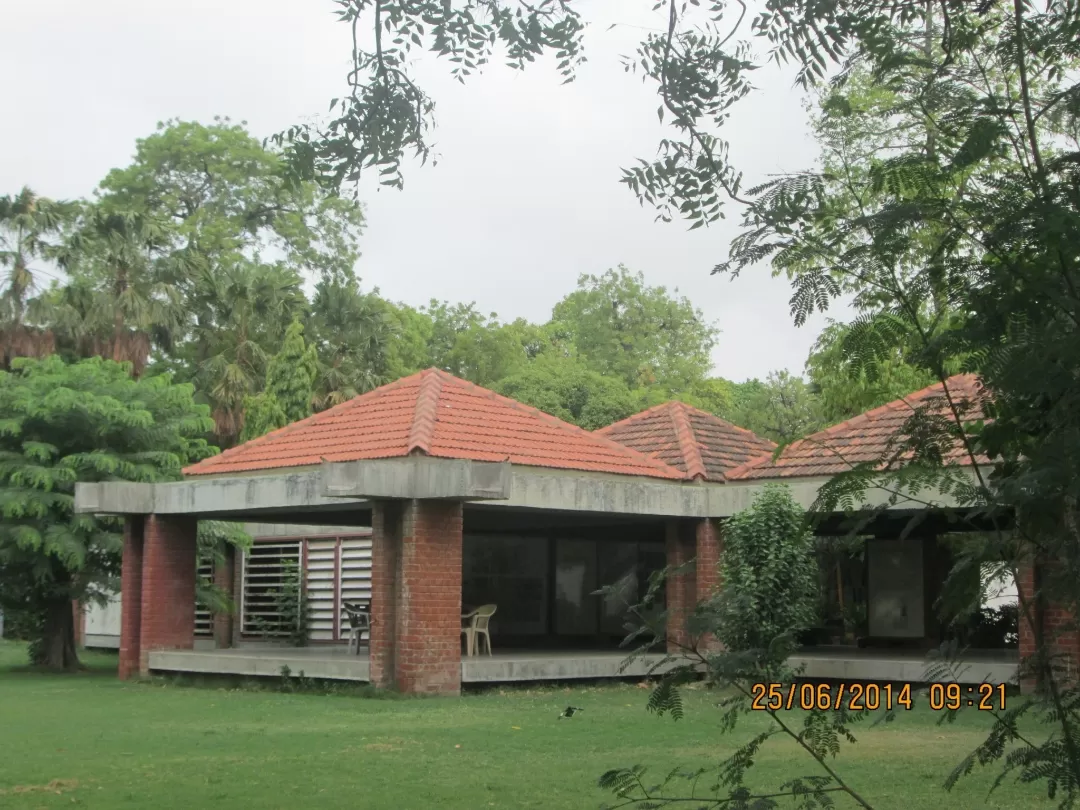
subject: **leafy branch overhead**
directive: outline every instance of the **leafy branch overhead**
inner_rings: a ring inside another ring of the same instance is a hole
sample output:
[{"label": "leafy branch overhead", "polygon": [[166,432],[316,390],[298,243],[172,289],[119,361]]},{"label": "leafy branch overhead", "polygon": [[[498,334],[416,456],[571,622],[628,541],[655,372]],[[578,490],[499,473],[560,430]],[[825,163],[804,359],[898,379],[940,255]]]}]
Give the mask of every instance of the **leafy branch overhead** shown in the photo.
[{"label": "leafy branch overhead", "polygon": [[518,70],[547,52],[554,53],[564,81],[573,81],[575,68],[584,60],[581,40],[585,25],[567,0],[543,0],[534,4],[517,0],[338,0],[337,18],[351,29],[352,66],[346,78],[348,94],[330,101],[330,120],[320,125],[297,125],[274,137],[276,144],[284,146],[298,177],[315,178],[334,188],[357,181],[363,170],[375,170],[381,184],[400,188],[403,184],[402,160],[408,153],[426,162],[431,156],[430,133],[434,125],[434,102],[415,82],[409,70],[412,51],[424,49],[450,61],[452,77],[462,82],[489,62],[497,45],[504,48],[506,64]]}]

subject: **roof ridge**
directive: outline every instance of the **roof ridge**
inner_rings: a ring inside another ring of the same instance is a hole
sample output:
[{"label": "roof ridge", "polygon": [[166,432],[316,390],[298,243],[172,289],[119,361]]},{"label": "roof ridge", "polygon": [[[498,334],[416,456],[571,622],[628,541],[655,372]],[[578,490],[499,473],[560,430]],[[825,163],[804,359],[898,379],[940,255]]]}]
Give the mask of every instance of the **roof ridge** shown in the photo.
[{"label": "roof ridge", "polygon": [[[948,376],[944,381],[936,382],[896,399],[861,413],[841,422],[797,440],[784,447],[780,457],[776,459],[777,465],[781,462],[784,454],[801,449],[807,443],[816,443],[824,447],[822,440],[833,436],[847,429],[860,426],[875,419],[885,413],[902,409],[906,407],[914,411],[916,405],[937,389],[944,393],[947,388],[951,390],[962,387],[961,378],[971,378],[978,379],[978,375],[969,373]],[[729,479],[740,477],[755,468],[771,461],[772,453],[745,462],[727,473]]]},{"label": "roof ridge", "polygon": [[776,443],[728,420],[724,418],[705,410],[680,401],[675,401],[686,409],[695,413],[724,424],[726,426],[746,434],[758,440],[776,447]]},{"label": "roof ridge", "polygon": [[610,449],[615,449],[632,458],[639,459],[659,470],[674,472],[681,478],[685,478],[685,474],[680,470],[653,457],[617,442],[604,436],[598,436],[593,432],[572,424],[532,406],[527,405],[466,380],[450,375],[452,380],[461,385],[475,389],[484,395],[508,405],[514,409],[535,415],[541,419],[564,430],[574,433],[579,433],[601,442]]},{"label": "roof ridge", "polygon": [[690,406],[678,401],[670,402],[669,414],[686,468],[686,476],[691,479],[704,479],[708,477],[695,434],[691,426],[685,409]]},{"label": "roof ridge", "polygon": [[664,402],[650,407],[603,427],[590,432],[595,434],[609,431],[620,425],[626,424],[648,415],[668,408],[675,400],[669,400]]},{"label": "roof ridge", "polygon": [[417,372],[354,397],[339,404],[313,414],[309,416],[227,449],[217,454],[185,466],[182,471],[192,467],[229,458],[246,448],[260,446],[273,437],[281,436],[303,426],[318,423],[324,416],[332,413],[339,414],[350,410],[362,401],[366,403],[379,398],[390,391],[399,388],[408,381],[425,373]]},{"label": "roof ridge", "polygon": [[406,454],[410,454],[414,451],[419,451],[426,455],[430,454],[430,445],[433,437],[438,414],[437,410],[444,382],[443,378],[438,369],[429,369],[421,372],[422,380],[417,396],[414,414],[407,441]]},{"label": "roof ridge", "polygon": [[605,435],[621,425],[629,424],[660,411],[680,406],[684,412],[689,411],[720,423],[725,426],[740,432],[754,439],[776,447],[776,443],[726,419],[703,409],[694,406],[680,400],[668,400],[663,403],[652,406],[623,419],[593,431],[594,434],[603,433]]}]

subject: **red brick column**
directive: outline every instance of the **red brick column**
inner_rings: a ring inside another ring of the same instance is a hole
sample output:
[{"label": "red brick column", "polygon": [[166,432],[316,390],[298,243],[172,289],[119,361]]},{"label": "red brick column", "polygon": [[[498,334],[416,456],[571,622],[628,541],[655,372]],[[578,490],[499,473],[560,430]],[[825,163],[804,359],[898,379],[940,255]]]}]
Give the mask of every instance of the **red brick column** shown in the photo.
[{"label": "red brick column", "polygon": [[667,565],[670,570],[686,566],[684,571],[669,574],[665,584],[667,619],[666,623],[667,651],[673,654],[680,652],[692,644],[687,628],[687,619],[695,607],[697,590],[695,573],[693,564],[687,565],[695,557],[695,543],[690,524],[672,519],[667,522],[665,530]]},{"label": "red brick column", "polygon": [[139,672],[140,664],[143,559],[143,540],[144,518],[140,516],[128,516],[125,520],[123,539],[121,583],[121,633],[118,670],[119,679],[126,680]]},{"label": "red brick column", "polygon": [[[1028,607],[1028,611],[1034,622],[1029,621],[1022,606],[1019,611],[1018,628],[1018,642],[1021,667],[1025,667],[1025,661],[1035,654],[1041,633],[1042,638],[1053,658],[1051,665],[1054,670],[1056,680],[1064,685],[1074,684],[1080,674],[1080,635],[1077,631],[1075,619],[1070,611],[1059,604],[1047,603],[1040,592],[1042,567],[1039,563],[1029,562],[1018,567],[1017,588]],[[1026,677],[1021,679],[1020,685],[1022,693],[1031,693],[1040,687],[1037,677]]]},{"label": "red brick column", "polygon": [[403,693],[433,693],[456,694],[460,692],[461,657],[462,504],[454,501],[415,500],[400,504],[381,502],[373,505],[372,566],[372,627],[370,652],[371,682],[380,687],[394,686]]},{"label": "red brick column", "polygon": [[194,642],[194,621],[195,605],[197,520],[184,516],[148,515],[144,525],[140,641],[139,660],[140,673],[147,674],[149,652],[156,649],[192,649]]},{"label": "red brick column", "polygon": [[372,504],[372,520],[371,627],[369,641],[370,682],[381,689],[395,686],[395,659],[401,547],[403,510],[401,502],[377,501]]},{"label": "red brick column", "polygon": [[[696,599],[698,604],[711,598],[720,586],[719,564],[723,541],[722,529],[716,520],[704,519],[697,522],[695,527],[696,585]],[[719,641],[713,634],[707,634],[698,640],[698,648],[704,651],[716,651],[722,648]]]},{"label": "red brick column", "polygon": [[[235,590],[236,547],[230,543],[225,543],[220,555],[215,561],[213,576],[214,585],[225,593],[234,609],[237,597]],[[215,614],[213,620],[213,631],[216,648],[228,648],[233,646],[234,622],[234,610]]]}]

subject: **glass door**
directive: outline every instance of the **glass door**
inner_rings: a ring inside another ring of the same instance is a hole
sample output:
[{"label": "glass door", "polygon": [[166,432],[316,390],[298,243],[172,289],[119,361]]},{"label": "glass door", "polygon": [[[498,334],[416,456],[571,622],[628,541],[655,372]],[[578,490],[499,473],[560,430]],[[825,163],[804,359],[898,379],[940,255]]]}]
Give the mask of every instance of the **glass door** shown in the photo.
[{"label": "glass door", "polygon": [[597,542],[590,540],[560,539],[555,542],[555,633],[559,635],[596,635],[598,627],[597,597],[591,594],[597,589]]}]

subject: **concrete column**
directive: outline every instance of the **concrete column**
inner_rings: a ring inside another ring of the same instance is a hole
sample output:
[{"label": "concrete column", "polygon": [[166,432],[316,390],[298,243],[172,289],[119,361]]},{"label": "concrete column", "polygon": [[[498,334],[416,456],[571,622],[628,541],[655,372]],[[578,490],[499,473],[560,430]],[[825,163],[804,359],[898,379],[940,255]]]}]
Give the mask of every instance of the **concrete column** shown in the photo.
[{"label": "concrete column", "polygon": [[[237,594],[235,590],[236,547],[230,543],[225,543],[221,552],[220,557],[216,560],[213,575],[214,585],[226,594],[235,608],[237,601]],[[215,645],[218,649],[233,647],[234,623],[235,610],[215,614],[213,620],[213,630]]]},{"label": "concrete column", "polygon": [[687,619],[694,609],[697,590],[694,566],[695,544],[692,525],[672,518],[666,523],[665,530],[667,565],[669,569],[683,568],[680,572],[670,573],[666,581],[667,637],[667,651],[674,654],[682,651],[692,645],[687,628]]},{"label": "concrete column", "polygon": [[126,680],[139,672],[140,660],[143,559],[143,538],[144,520],[142,516],[128,516],[125,520],[123,539],[121,583],[121,633],[118,670],[119,679]]},{"label": "concrete column", "polygon": [[144,524],[139,670],[142,675],[149,672],[149,652],[156,649],[192,649],[194,645],[194,625],[196,582],[197,520],[184,516],[148,515]]},{"label": "concrete column", "polygon": [[380,503],[373,505],[371,679],[378,686],[393,686],[404,693],[459,694],[461,682],[462,503],[435,500],[414,500],[400,504]]}]

